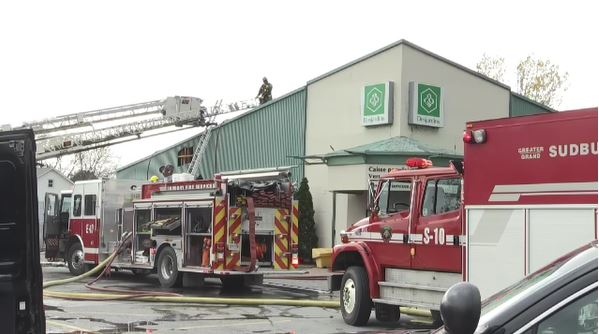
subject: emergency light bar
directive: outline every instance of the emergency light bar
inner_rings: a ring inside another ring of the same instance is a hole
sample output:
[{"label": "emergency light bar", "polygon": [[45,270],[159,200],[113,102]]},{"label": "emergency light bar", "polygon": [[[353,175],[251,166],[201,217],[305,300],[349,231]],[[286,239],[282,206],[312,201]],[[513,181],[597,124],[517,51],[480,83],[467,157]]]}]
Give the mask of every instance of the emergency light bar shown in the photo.
[{"label": "emergency light bar", "polygon": [[486,130],[482,129],[472,131],[468,130],[464,131],[463,138],[464,143],[471,143],[480,144],[486,142]]},{"label": "emergency light bar", "polygon": [[411,158],[406,160],[406,166],[410,168],[414,168],[421,169],[427,168],[433,166],[432,161],[428,160],[429,159],[417,158]]}]

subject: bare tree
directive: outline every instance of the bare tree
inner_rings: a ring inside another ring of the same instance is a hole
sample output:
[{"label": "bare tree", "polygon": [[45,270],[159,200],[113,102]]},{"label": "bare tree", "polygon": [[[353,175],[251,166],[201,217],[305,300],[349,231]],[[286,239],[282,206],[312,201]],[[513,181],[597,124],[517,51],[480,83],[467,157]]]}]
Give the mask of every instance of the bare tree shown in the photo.
[{"label": "bare tree", "polygon": [[108,147],[102,147],[97,149],[81,152],[68,156],[62,156],[48,162],[46,164],[58,170],[70,179],[74,181],[79,180],[93,179],[103,177],[108,177],[112,175],[116,172],[116,163],[114,160],[110,150]]},{"label": "bare tree", "polygon": [[[559,66],[551,63],[549,60],[536,59],[529,55],[525,60],[520,61],[516,69],[517,80],[516,85],[519,93],[531,99],[547,106],[554,107],[561,102],[561,95],[566,89],[566,84],[568,77],[568,72],[560,72]],[[491,57],[485,54],[475,66],[478,72],[501,82],[506,71],[505,66],[505,61],[503,57]]]},{"label": "bare tree", "polygon": [[505,59],[502,57],[491,57],[484,53],[482,59],[476,64],[476,68],[478,72],[498,81],[503,81],[505,72]]},{"label": "bare tree", "polygon": [[529,56],[520,62],[517,67],[517,82],[520,94],[524,95],[531,99],[548,106],[553,106],[558,105],[561,101],[561,94],[567,90],[566,84],[568,77],[568,72],[560,72],[559,66],[551,63],[549,60],[536,59],[531,56]]}]

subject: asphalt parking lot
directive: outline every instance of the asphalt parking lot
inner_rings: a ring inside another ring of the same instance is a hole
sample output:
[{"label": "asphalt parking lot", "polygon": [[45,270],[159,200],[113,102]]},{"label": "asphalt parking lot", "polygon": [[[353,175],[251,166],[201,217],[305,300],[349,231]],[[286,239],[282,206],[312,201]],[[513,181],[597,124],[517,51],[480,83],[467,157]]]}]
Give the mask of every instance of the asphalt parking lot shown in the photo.
[{"label": "asphalt parking lot", "polygon": [[[430,328],[429,320],[404,316],[397,326],[389,327],[376,321],[373,316],[367,327],[358,328],[346,325],[343,321],[339,310],[330,308],[264,305],[259,306],[183,304],[121,300],[101,301],[69,300],[45,297],[47,333],[198,333],[202,332],[223,333],[350,333],[386,332],[399,328]],[[266,279],[263,285],[240,291],[224,291],[217,279],[206,279],[203,285],[188,282],[183,288],[168,290],[160,288],[155,275],[137,277],[128,271],[119,271],[99,281],[95,286],[106,288],[128,290],[143,290],[175,292],[187,296],[230,298],[273,299],[302,299],[327,301],[338,300],[338,294],[326,292],[326,280]],[[63,279],[72,277],[65,267],[43,266],[44,281]],[[87,293],[98,293],[85,287],[83,281],[48,288],[52,291]]]}]

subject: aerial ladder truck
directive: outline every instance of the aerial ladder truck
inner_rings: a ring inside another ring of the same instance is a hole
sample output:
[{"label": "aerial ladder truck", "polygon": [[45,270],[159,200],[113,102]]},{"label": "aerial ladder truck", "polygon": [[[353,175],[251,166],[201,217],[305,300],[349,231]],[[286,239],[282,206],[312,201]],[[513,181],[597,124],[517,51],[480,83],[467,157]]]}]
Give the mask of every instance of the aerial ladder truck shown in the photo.
[{"label": "aerial ladder truck", "polygon": [[203,106],[201,98],[182,96],[173,96],[165,99],[65,115],[43,120],[25,123],[21,126],[14,128],[8,125],[2,125],[1,131],[29,128],[34,131],[37,149],[36,157],[38,161],[99,148],[166,133],[183,130],[192,127],[207,127],[207,131],[203,134],[201,138],[209,138],[210,128],[215,125],[216,116],[228,113],[246,110],[255,107],[255,101],[247,100],[224,104],[220,101],[210,108]]},{"label": "aerial ladder truck", "polygon": [[119,248],[124,248],[112,264],[113,268],[127,269],[139,274],[155,271],[162,286],[172,287],[180,284],[184,273],[194,273],[204,277],[219,277],[225,286],[260,283],[264,274],[294,270],[298,265],[298,203],[293,198],[294,189],[289,167],[217,173],[211,180],[194,180],[218,116],[251,108],[255,104],[247,101],[225,104],[219,101],[211,109],[205,108],[199,98],[177,96],[162,100],[57,117],[48,120],[26,123],[22,127],[34,129],[38,148],[37,161],[147,137],[149,132],[176,126],[184,128],[193,127],[204,127],[183,181],[147,184],[134,180],[102,179],[76,182],[71,192],[60,197],[56,194],[46,194],[44,215],[44,240],[46,244],[46,259],[64,259],[71,273],[77,275],[102,261]]}]

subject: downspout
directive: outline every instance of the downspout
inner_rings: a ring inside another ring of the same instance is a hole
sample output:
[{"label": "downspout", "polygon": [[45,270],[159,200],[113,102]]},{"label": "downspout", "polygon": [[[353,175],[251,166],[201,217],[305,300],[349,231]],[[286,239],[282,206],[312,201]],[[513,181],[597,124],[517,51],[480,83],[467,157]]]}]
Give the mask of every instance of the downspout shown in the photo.
[{"label": "downspout", "polygon": [[333,190],[333,194],[332,213],[331,232],[331,238],[332,236],[331,243],[331,247],[334,247],[335,245],[335,237],[336,233],[335,229],[336,219],[336,198],[337,192]]}]

